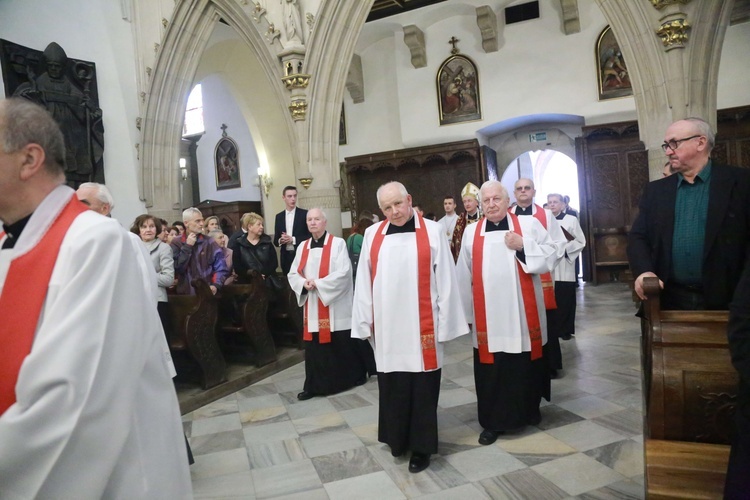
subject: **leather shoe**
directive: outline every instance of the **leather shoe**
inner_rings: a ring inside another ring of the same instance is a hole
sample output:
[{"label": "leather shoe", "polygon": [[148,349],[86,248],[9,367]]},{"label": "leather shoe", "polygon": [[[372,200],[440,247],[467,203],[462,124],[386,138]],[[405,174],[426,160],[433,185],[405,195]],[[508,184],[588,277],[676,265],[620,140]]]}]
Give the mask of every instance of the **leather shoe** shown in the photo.
[{"label": "leather shoe", "polygon": [[497,437],[503,433],[499,431],[483,430],[478,440],[479,444],[484,445],[489,445],[494,443],[497,439]]},{"label": "leather shoe", "polygon": [[562,335],[560,338],[565,341],[573,339],[571,334],[565,334],[567,335]]},{"label": "leather shoe", "polygon": [[392,447],[391,452],[392,456],[396,458],[401,456],[404,454],[404,450],[394,449]]},{"label": "leather shoe", "polygon": [[297,398],[298,400],[303,401],[308,400],[316,396],[312,393],[307,391],[301,391],[303,392],[298,393]]},{"label": "leather shoe", "polygon": [[559,377],[559,373],[557,369],[551,369],[550,372],[550,378],[552,379],[556,379]]},{"label": "leather shoe", "polygon": [[418,473],[426,469],[430,464],[430,455],[413,452],[411,457],[409,463],[408,469],[410,473]]}]

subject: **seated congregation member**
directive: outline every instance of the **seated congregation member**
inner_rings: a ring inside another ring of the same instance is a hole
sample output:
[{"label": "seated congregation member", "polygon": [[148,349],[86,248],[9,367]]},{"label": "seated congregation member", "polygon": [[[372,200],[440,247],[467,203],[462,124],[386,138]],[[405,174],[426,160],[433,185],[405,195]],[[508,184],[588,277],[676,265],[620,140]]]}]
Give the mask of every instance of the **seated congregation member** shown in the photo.
[{"label": "seated congregation member", "polygon": [[137,217],[129,230],[140,237],[148,252],[157,276],[157,297],[158,301],[157,308],[165,331],[169,331],[168,326],[168,306],[167,289],[174,285],[174,262],[171,247],[155,236],[162,232],[161,221],[150,215],[146,214]]},{"label": "seated congregation member", "polygon": [[164,341],[156,310],[131,239],[117,222],[88,210],[76,198],[74,191],[65,185],[63,136],[53,118],[42,108],[24,99],[0,100],[0,219],[5,227],[0,242],[0,341],[3,349],[0,376],[0,498],[191,498],[192,492],[176,395],[164,358]]},{"label": "seated congregation member", "polygon": [[480,197],[484,216],[479,223],[466,227],[456,268],[459,294],[472,329],[474,349],[474,374],[477,397],[479,422],[483,429],[478,442],[483,445],[493,444],[501,433],[541,422],[540,406],[541,398],[550,399],[550,374],[543,348],[547,341],[545,308],[540,275],[553,267],[557,258],[557,247],[539,221],[532,217],[522,228],[518,216],[509,211],[509,194],[499,181],[487,181],[481,186]]},{"label": "seated congregation member", "polygon": [[246,232],[246,237],[236,239],[233,251],[233,258],[234,270],[238,277],[238,283],[249,283],[247,272],[254,269],[265,278],[275,275],[278,264],[277,255],[270,236],[264,233],[263,219],[260,215],[250,212],[243,217],[244,224],[243,228]]},{"label": "seated congregation member", "polygon": [[364,237],[363,237],[365,230],[373,224],[372,217],[363,215],[351,229],[351,233],[346,242],[347,248],[352,266],[352,270],[353,282],[356,283],[356,275],[359,258]]},{"label": "seated congregation member", "polygon": [[204,222],[204,234],[209,235],[211,231],[217,230],[221,231],[219,220],[218,216],[211,216],[206,218]]},{"label": "seated congregation member", "polygon": [[232,249],[227,248],[228,237],[219,229],[214,229],[209,232],[207,236],[213,240],[220,248],[224,256],[224,258],[229,274],[228,278],[225,280],[224,285],[229,285],[236,281],[236,276],[233,271],[233,253]]},{"label": "seated congregation member", "polygon": [[299,306],[304,306],[305,371],[306,375],[303,391],[298,394],[298,400],[306,400],[316,396],[335,394],[366,382],[368,369],[360,351],[360,345],[367,341],[351,338],[352,287],[350,261],[344,240],[326,232],[327,221],[325,213],[319,207],[307,211],[307,225],[312,237],[299,245],[288,277],[290,285],[297,297]]},{"label": "seated congregation member", "polygon": [[203,278],[208,282],[212,293],[216,294],[217,290],[222,286],[229,274],[221,248],[212,240],[203,234],[203,216],[198,209],[191,207],[182,212],[186,232],[179,238],[174,238],[171,244],[173,252],[177,279],[176,292],[182,295],[194,295],[195,291],[191,283],[194,279]]}]

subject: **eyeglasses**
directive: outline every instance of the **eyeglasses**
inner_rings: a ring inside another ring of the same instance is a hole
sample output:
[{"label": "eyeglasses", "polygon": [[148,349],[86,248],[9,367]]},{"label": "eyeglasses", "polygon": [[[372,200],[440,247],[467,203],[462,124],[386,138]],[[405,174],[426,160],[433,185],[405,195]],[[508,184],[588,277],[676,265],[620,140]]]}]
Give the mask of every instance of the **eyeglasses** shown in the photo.
[{"label": "eyeglasses", "polygon": [[514,189],[517,191],[524,191],[528,190],[528,191],[532,190],[532,187],[530,186],[519,186]]},{"label": "eyeglasses", "polygon": [[703,137],[700,135],[695,135],[685,138],[676,140],[674,139],[664,142],[661,147],[665,153],[669,148],[673,151],[679,148],[680,144],[684,142],[698,137]]}]

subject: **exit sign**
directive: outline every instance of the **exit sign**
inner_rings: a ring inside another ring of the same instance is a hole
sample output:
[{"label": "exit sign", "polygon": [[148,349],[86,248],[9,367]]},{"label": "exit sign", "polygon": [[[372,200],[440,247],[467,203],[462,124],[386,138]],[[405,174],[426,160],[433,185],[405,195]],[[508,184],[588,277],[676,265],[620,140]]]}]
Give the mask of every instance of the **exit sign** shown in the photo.
[{"label": "exit sign", "polygon": [[536,142],[545,141],[547,140],[547,136],[546,132],[537,132],[529,134],[529,141],[532,142]]}]

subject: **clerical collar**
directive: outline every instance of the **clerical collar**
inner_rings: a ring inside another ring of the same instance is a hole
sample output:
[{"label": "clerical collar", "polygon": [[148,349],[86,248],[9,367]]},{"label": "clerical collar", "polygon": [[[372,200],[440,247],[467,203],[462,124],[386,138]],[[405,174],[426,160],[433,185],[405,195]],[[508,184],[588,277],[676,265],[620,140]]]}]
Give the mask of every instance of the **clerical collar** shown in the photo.
[{"label": "clerical collar", "polygon": [[520,207],[522,206],[517,205],[515,213],[517,216],[530,215],[528,216],[533,215],[533,204],[532,204],[525,208]]},{"label": "clerical collar", "polygon": [[388,228],[386,232],[386,235],[412,232],[416,232],[415,222],[415,218],[413,215],[405,224],[401,226],[397,226],[393,224],[389,224]]},{"label": "clerical collar", "polygon": [[323,234],[317,241],[314,237],[311,237],[311,241],[310,248],[323,248],[324,246],[326,236],[327,232],[325,230]]},{"label": "clerical collar", "polygon": [[5,249],[13,248],[15,244],[31,217],[33,213],[19,220],[12,224],[8,225],[3,228],[7,235],[7,237],[4,242],[2,248]]},{"label": "clerical collar", "polygon": [[478,211],[473,215],[471,215],[467,213],[467,219],[470,220],[478,220],[479,218],[479,213]]},{"label": "clerical collar", "polygon": [[503,219],[496,223],[492,222],[488,220],[486,225],[485,232],[498,231],[508,231],[509,229],[508,217],[506,215]]},{"label": "clerical collar", "polygon": [[557,215],[554,217],[558,220],[563,220],[566,215],[566,213],[561,211],[558,215]]}]

